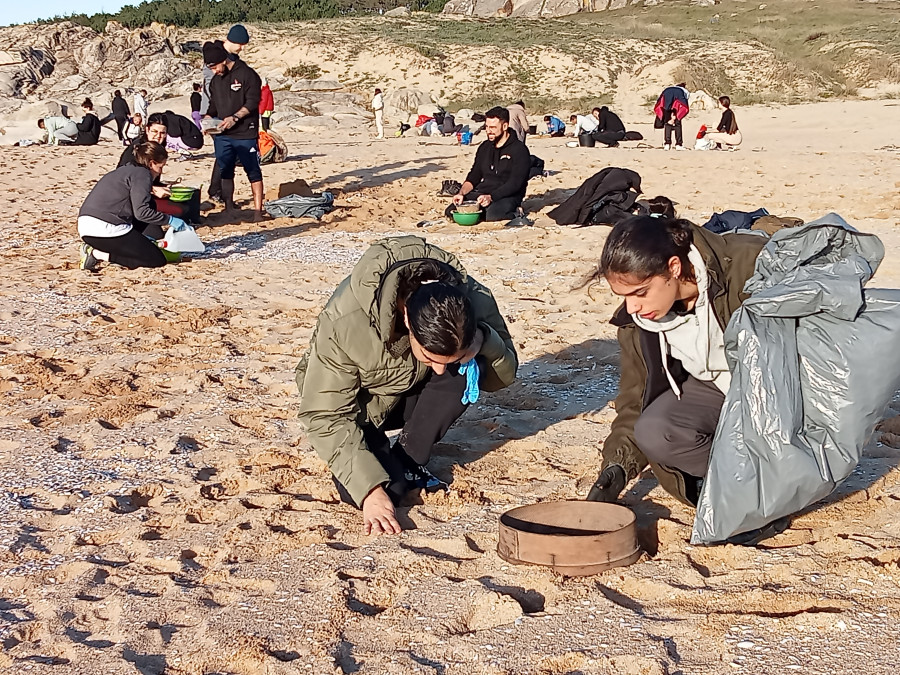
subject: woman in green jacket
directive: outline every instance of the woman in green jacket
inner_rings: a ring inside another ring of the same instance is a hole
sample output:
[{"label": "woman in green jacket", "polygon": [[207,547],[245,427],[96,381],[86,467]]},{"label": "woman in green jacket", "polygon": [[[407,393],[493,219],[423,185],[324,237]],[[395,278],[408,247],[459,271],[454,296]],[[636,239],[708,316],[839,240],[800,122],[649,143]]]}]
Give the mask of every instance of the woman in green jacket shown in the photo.
[{"label": "woman in green jacket", "polygon": [[[435,487],[442,484],[425,469],[433,446],[476,398],[478,390],[495,391],[513,383],[518,363],[514,345],[490,291],[468,275],[455,256],[412,235],[376,241],[336,290],[319,317],[309,349],[298,365],[296,377],[301,397],[299,418],[314,449],[328,465],[343,500],[362,508],[365,533],[398,533],[402,530],[395,516],[395,506],[411,489]],[[385,431],[403,429],[392,447]]]},{"label": "woman in green jacket", "polygon": [[621,351],[619,392],[616,402],[616,417],[602,450],[602,470],[587,499],[597,501],[615,501],[629,480],[634,479],[649,463],[663,488],[682,501],[695,506],[708,464],[711,445],[731,376],[725,357],[723,333],[732,315],[747,297],[743,292],[744,283],[753,274],[757,256],[767,241],[765,237],[744,233],[719,235],[677,218],[638,216],[616,224],[605,243],[595,280],[605,279],[614,293],[625,299],[611,320],[617,327]]}]

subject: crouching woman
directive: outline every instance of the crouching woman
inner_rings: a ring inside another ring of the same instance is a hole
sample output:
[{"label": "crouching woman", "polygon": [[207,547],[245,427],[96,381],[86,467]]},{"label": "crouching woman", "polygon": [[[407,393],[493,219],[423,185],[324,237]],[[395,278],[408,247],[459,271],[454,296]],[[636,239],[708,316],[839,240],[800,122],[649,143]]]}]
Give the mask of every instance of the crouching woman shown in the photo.
[{"label": "crouching woman", "polygon": [[605,278],[613,292],[625,300],[612,317],[621,350],[619,395],[616,400],[616,417],[603,447],[601,472],[587,499],[597,501],[615,501],[628,482],[636,477],[649,463],[661,486],[681,501],[695,506],[708,465],[712,442],[731,377],[726,360],[723,333],[731,316],[747,297],[742,291],[767,238],[743,233],[719,235],[677,218],[639,216],[617,223],[607,239],[594,280]]},{"label": "crouching woman", "polygon": [[160,212],[155,207],[151,192],[154,180],[162,174],[168,157],[164,146],[154,142],[144,142],[134,147],[134,164],[121,166],[101,178],[84,201],[78,215],[78,231],[83,241],[80,264],[81,269],[93,270],[100,261],[107,261],[130,268],[161,267],[166,264],[166,258],[157,244],[143,234],[144,229],[153,226],[169,225],[179,229],[186,225],[183,220]]},{"label": "crouching woman", "polygon": [[[338,287],[319,316],[309,349],[295,370],[301,398],[299,418],[314,449],[328,465],[342,499],[362,509],[365,534],[401,532],[394,508],[410,490],[440,486],[440,482],[426,469],[433,447],[478,396],[478,390],[496,391],[513,383],[518,364],[515,348],[490,290],[468,275],[455,256],[412,236],[383,239],[372,246]],[[385,431],[402,429],[392,446]]]}]

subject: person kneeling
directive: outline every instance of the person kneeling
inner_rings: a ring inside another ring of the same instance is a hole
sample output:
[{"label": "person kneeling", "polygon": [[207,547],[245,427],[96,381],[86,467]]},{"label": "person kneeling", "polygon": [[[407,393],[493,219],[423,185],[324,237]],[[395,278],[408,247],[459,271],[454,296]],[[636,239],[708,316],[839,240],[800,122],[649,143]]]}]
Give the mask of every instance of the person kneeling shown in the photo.
[{"label": "person kneeling", "polygon": [[78,232],[84,242],[81,248],[80,269],[93,270],[99,261],[109,261],[129,268],[160,267],[166,264],[166,257],[156,243],[142,233],[149,226],[161,226],[167,224],[177,229],[187,226],[183,220],[160,212],[155,208],[151,192],[153,181],[161,175],[168,158],[168,153],[162,145],[152,141],[133,146],[134,164],[121,166],[101,178],[84,201],[78,215]]},{"label": "person kneeling", "polygon": [[[516,349],[490,290],[468,275],[455,256],[414,236],[381,239],[367,251],[336,290],[319,316],[309,349],[296,368],[296,379],[301,397],[299,419],[315,452],[327,463],[342,500],[362,509],[365,534],[401,532],[394,508],[410,491],[446,486],[426,469],[433,447],[478,396],[479,389],[493,392],[513,383],[518,365]],[[403,429],[392,446],[385,431]]]},{"label": "person kneeling", "polygon": [[507,221],[516,217],[525,196],[531,164],[529,149],[509,130],[509,113],[506,108],[496,107],[485,113],[485,130],[487,138],[478,148],[473,165],[460,190],[444,213],[449,219],[458,206],[465,201],[475,201],[483,208],[485,221]]}]

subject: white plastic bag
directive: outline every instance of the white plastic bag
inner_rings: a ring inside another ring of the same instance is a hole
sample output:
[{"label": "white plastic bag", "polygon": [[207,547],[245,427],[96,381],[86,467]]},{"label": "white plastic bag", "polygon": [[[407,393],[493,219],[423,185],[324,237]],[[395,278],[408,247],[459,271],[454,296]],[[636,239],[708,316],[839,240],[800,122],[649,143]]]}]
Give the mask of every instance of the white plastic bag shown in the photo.
[{"label": "white plastic bag", "polygon": [[188,225],[179,231],[170,228],[164,237],[165,247],[168,251],[184,253],[203,253],[205,250],[205,246],[196,233],[193,227]]}]

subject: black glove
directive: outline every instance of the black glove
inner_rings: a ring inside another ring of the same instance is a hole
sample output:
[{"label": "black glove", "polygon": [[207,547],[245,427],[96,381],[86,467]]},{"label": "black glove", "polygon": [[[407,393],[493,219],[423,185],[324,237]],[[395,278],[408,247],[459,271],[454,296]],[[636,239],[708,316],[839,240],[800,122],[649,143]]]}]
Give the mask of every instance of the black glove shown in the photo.
[{"label": "black glove", "polygon": [[625,486],[626,482],[626,476],[623,467],[617,464],[613,464],[606,467],[600,474],[597,480],[592,487],[586,499],[589,501],[604,502],[615,502]]}]

